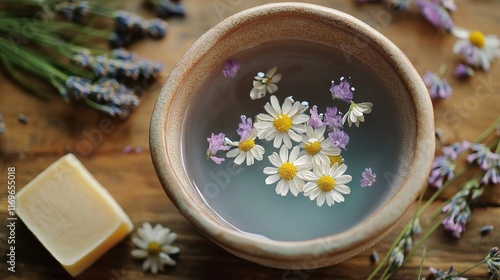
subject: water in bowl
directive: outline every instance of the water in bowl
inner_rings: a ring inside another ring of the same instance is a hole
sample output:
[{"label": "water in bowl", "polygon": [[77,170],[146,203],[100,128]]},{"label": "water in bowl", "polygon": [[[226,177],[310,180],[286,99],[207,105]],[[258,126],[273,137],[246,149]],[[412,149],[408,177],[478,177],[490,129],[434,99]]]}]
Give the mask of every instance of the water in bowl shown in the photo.
[{"label": "water in bowl", "polygon": [[[398,102],[407,102],[405,94],[391,94],[383,79],[367,65],[353,57],[319,44],[298,41],[268,43],[250,48],[232,57],[242,64],[236,78],[224,77],[220,72],[214,73],[199,92],[195,93],[185,119],[183,149],[186,171],[206,203],[227,226],[251,235],[283,241],[296,241],[323,237],[344,231],[356,225],[376,210],[392,193],[402,177],[394,174],[406,174],[401,158],[403,144],[404,119],[398,118],[401,114]],[[329,91],[332,79],[337,83],[341,77],[351,77],[351,83],[355,87],[354,102],[370,101],[374,104],[373,111],[358,128],[344,126],[351,139],[347,149],[341,153],[348,167],[347,172],[354,178],[350,184],[351,193],[345,197],[345,202],[328,207],[326,203],[321,207],[302,194],[295,198],[290,192],[285,198],[275,193],[275,185],[266,185],[264,181],[267,176],[262,172],[264,167],[272,166],[267,158],[275,149],[264,140],[259,141],[266,149],[265,159],[248,168],[245,164],[239,166],[234,164],[233,159],[227,158],[220,166],[206,158],[207,138],[213,133],[223,132],[233,140],[239,140],[236,130],[242,114],[253,119],[259,113],[265,113],[263,106],[269,99],[269,95],[261,99],[251,100],[249,96],[253,79],[257,72],[264,72],[276,65],[283,78],[278,84],[279,90],[275,93],[281,104],[288,95],[298,101],[307,100],[310,105],[318,105],[318,112],[324,112],[326,107],[336,106],[345,113],[349,105],[339,100],[333,101]],[[370,166],[377,174],[377,182],[371,187],[362,188],[359,183],[363,170]]]}]

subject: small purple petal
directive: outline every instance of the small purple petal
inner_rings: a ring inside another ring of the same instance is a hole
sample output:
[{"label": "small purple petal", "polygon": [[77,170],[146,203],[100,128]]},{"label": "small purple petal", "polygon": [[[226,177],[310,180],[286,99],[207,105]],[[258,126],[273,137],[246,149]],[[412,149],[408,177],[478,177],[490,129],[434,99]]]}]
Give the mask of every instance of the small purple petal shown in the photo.
[{"label": "small purple petal", "polygon": [[428,71],[422,78],[424,82],[428,88],[431,99],[435,100],[436,99],[442,99],[450,97],[453,91],[451,87],[447,82],[447,81],[436,74],[432,72]]},{"label": "small purple petal", "polygon": [[241,115],[241,123],[239,123],[239,127],[237,130],[237,132],[241,139],[241,141],[247,140],[249,136],[253,129],[253,125],[252,120],[251,118],[247,118],[245,115]]},{"label": "small purple petal", "polygon": [[332,80],[332,85],[330,89],[331,94],[333,99],[339,99],[347,103],[351,103],[350,102],[353,98],[353,93],[351,90],[351,86],[349,82],[345,79],[342,77],[340,82],[337,86]]},{"label": "small purple petal", "polygon": [[373,172],[371,168],[365,168],[365,170],[366,171],[362,172],[362,178],[360,181],[360,183],[361,187],[365,187],[372,186],[375,181],[376,183],[376,174],[374,173]]},{"label": "small purple petal", "polygon": [[475,72],[474,72],[473,68],[463,64],[458,64],[454,72],[454,75],[458,78],[465,79],[473,76]]},{"label": "small purple petal", "polygon": [[341,149],[347,150],[346,149],[346,147],[349,142],[349,138],[350,139],[347,133],[339,129],[329,133],[328,135],[330,139],[332,145]]},{"label": "small purple petal", "polygon": [[222,70],[222,73],[224,77],[228,77],[233,78],[235,77],[240,68],[240,63],[234,60],[230,59],[225,64]]},{"label": "small purple petal", "polygon": [[433,25],[437,28],[445,30],[450,31],[455,25],[447,9],[441,5],[431,2],[426,2],[423,0],[417,1],[417,3],[421,9],[422,15]]},{"label": "small purple petal", "polygon": [[224,145],[225,141],[225,136],[222,132],[216,135],[212,133],[210,138],[206,138],[209,143],[209,147],[207,150],[207,157],[213,160],[215,163],[219,164],[225,159],[219,158],[215,156],[217,152],[222,151],[226,151],[230,149],[230,147]]},{"label": "small purple petal", "polygon": [[323,125],[322,117],[324,117],[320,114],[318,114],[316,105],[315,104],[311,110],[310,108],[310,112],[311,116],[309,122],[308,120],[308,125],[314,128],[314,129],[318,129],[322,127]]},{"label": "small purple petal", "polygon": [[324,122],[325,124],[330,130],[341,129],[343,128],[342,121],[342,115],[338,113],[338,108],[336,107],[326,107],[326,112],[324,116]]}]

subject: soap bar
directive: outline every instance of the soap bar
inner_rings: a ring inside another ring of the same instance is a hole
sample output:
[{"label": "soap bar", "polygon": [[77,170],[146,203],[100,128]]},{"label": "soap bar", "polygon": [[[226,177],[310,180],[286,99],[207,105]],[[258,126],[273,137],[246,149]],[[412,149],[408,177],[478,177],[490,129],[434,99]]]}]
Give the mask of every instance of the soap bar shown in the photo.
[{"label": "soap bar", "polygon": [[44,246],[67,271],[71,276],[77,276],[106,252],[129,234],[132,230],[133,226],[129,218],[113,198],[73,154],[67,154],[51,165],[17,193],[16,198],[16,213]]}]

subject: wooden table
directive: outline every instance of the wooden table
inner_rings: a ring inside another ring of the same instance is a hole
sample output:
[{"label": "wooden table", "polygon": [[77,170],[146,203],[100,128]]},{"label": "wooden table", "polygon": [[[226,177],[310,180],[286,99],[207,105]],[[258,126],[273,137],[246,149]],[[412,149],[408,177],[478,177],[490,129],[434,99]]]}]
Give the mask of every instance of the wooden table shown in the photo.
[{"label": "wooden table", "polygon": [[[179,234],[175,243],[181,250],[176,267],[167,267],[163,273],[156,275],[141,272],[141,262],[132,259],[129,252],[134,248],[130,238],[125,238],[76,279],[108,279],[127,280],[150,279],[365,279],[374,268],[368,257],[374,249],[382,256],[402,229],[404,222],[374,248],[338,265],[314,270],[293,272],[263,267],[231,255],[208,240],[187,223],[166,196],[157,178],[150,157],[148,144],[149,123],[152,110],[161,85],[156,86],[142,98],[142,104],[125,120],[113,119],[112,131],[95,136],[99,122],[109,117],[79,104],[66,104],[56,97],[50,102],[43,101],[27,92],[0,74],[0,110],[7,126],[6,134],[0,137],[1,170],[0,175],[0,220],[6,224],[6,180],[8,167],[16,167],[16,183],[19,190],[50,164],[69,151],[76,152],[82,162],[109,191],[128,214],[136,227],[147,221],[153,224],[159,223]],[[490,72],[479,71],[471,80],[463,82],[454,78],[452,72],[459,59],[451,50],[456,38],[430,26],[414,8],[407,14],[395,14],[380,4],[357,5],[352,1],[339,0],[333,1],[318,0],[309,2],[335,8],[353,15],[373,26],[400,47],[422,75],[428,70],[436,71],[443,63],[448,65],[447,79],[455,90],[451,98],[435,103],[435,124],[443,133],[443,141],[447,144],[460,140],[473,140],[500,115],[500,60],[494,63]],[[452,239],[439,228],[426,242],[427,253],[424,264],[425,274],[429,266],[445,269],[452,265],[459,271],[470,266],[484,257],[491,246],[500,246],[500,191],[498,185],[489,187],[480,202],[473,209],[472,219],[462,239]],[[219,0],[207,1],[184,1],[187,11],[187,18],[170,20],[170,30],[166,39],[159,41],[146,41],[135,44],[130,48],[143,56],[165,62],[167,73],[192,43],[207,30],[228,16],[244,9],[269,2],[257,0],[247,1]],[[71,279],[68,275],[20,221],[16,228],[16,273],[6,271],[7,234],[5,225],[0,227],[0,279]],[[457,0],[459,10],[453,16],[457,25],[472,29],[478,29],[487,34],[498,34],[500,23],[500,1],[494,0],[475,1]],[[421,249],[393,279],[416,279],[421,258]],[[487,279],[486,267],[482,266],[467,273],[468,279]],[[441,202],[455,193],[458,187],[457,183],[430,207],[436,209]],[[480,236],[480,228],[485,225],[494,225],[497,229],[484,236]],[[141,153],[124,154],[123,149],[128,145],[142,149]],[[19,123],[16,116],[21,113],[30,118],[28,125]],[[132,1],[128,6],[140,12],[140,5]],[[405,217],[406,222],[413,215],[411,210]],[[421,221],[426,229],[426,215]],[[475,95],[479,90],[485,94]]]}]

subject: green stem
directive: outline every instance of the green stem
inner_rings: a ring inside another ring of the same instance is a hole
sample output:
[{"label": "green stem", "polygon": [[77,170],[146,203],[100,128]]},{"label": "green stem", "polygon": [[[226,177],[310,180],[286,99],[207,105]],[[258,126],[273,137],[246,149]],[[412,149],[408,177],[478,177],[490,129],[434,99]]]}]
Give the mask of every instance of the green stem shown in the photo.
[{"label": "green stem", "polygon": [[421,275],[423,270],[424,261],[426,256],[426,247],[423,248],[422,259],[420,265],[418,274],[418,278],[416,279],[420,280],[421,279]]},{"label": "green stem", "polygon": [[487,262],[487,259],[483,259],[482,261],[478,262],[474,265],[458,273],[456,276],[460,276],[471,270],[484,263]]}]

